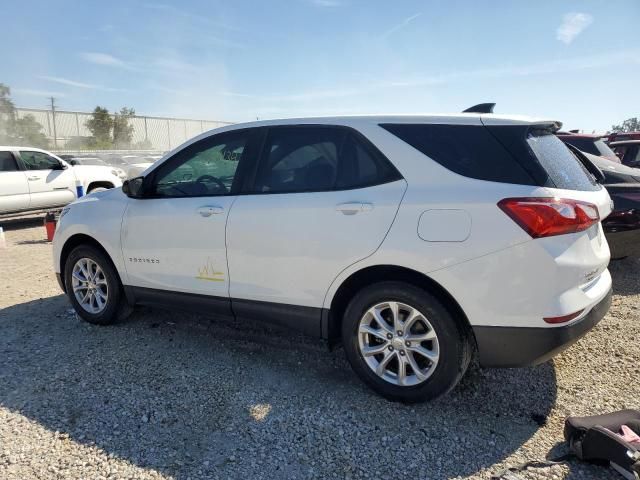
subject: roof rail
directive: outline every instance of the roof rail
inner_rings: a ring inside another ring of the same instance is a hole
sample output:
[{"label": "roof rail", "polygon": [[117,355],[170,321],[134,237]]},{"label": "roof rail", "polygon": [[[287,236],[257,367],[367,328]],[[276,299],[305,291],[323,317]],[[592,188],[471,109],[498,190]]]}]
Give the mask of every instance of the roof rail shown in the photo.
[{"label": "roof rail", "polygon": [[493,113],[493,110],[496,104],[494,103],[480,103],[482,104],[478,104],[466,109],[461,113]]}]

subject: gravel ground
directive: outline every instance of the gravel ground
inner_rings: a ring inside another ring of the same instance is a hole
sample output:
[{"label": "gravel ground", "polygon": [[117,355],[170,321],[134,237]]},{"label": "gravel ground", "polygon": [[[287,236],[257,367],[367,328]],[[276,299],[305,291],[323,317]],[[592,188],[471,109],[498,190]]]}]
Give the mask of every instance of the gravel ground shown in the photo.
[{"label": "gravel ground", "polygon": [[[92,326],[77,319],[57,285],[51,266],[51,246],[44,241],[44,230],[39,220],[10,224],[6,233],[8,248],[0,252],[0,479],[121,478],[355,478],[486,479],[503,467],[541,458],[561,441],[564,416],[594,414],[639,406],[640,306],[640,260],[626,260],[612,265],[615,293],[612,310],[593,332],[550,363],[535,368],[508,370],[472,370],[451,394],[433,403],[411,406],[391,403],[370,392],[351,372],[341,350],[331,353],[318,341],[256,323],[232,324],[190,315],[153,309],[140,310],[124,323],[109,327]],[[571,462],[567,465],[527,470],[521,478],[620,479],[606,468]]]}]

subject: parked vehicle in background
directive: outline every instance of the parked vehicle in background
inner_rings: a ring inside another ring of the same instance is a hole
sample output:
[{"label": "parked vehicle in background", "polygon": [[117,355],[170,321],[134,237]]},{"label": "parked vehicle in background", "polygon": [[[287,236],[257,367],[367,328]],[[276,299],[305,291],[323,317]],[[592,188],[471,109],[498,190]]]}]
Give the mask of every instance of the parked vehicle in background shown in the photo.
[{"label": "parked vehicle in background", "polygon": [[602,221],[603,228],[610,248],[612,259],[621,259],[630,256],[640,256],[640,169],[630,167],[607,160],[601,157],[578,151],[574,147],[570,147],[583,163],[585,158],[598,167],[604,176],[603,184],[606,188],[613,202],[613,210],[609,216]]},{"label": "parked vehicle in background", "polygon": [[124,181],[128,178],[126,172],[122,168],[115,166],[111,166],[101,159],[97,157],[72,157],[68,162],[72,165],[86,165],[103,166],[112,168],[112,171],[116,173],[119,178]]},{"label": "parked vehicle in background", "polygon": [[14,214],[64,206],[77,198],[76,184],[78,180],[86,193],[90,193],[121,186],[123,181],[112,167],[106,166],[81,165],[73,166],[49,152],[35,148],[0,146],[0,214]]},{"label": "parked vehicle in background", "polygon": [[610,142],[610,146],[620,158],[622,163],[631,167],[640,167],[640,140],[623,140],[623,141]]},{"label": "parked vehicle in background", "polygon": [[640,131],[636,131],[634,132],[615,132],[608,135],[607,143],[628,140],[640,140]]},{"label": "parked vehicle in background", "polygon": [[91,323],[108,324],[125,316],[133,304],[147,304],[185,308],[228,318],[261,318],[342,344],[354,370],[372,389],[393,400],[418,401],[442,395],[455,386],[466,370],[477,346],[480,365],[510,367],[543,363],[587,332],[604,316],[611,302],[611,277],[607,269],[610,256],[600,221],[611,213],[611,198],[555,135],[559,122],[486,114],[469,113],[449,116],[374,116],[265,121],[223,127],[194,138],[149,168],[145,176],[129,180],[119,189],[79,200],[63,210],[54,241],[54,266],[62,287],[80,316]]},{"label": "parked vehicle in background", "polygon": [[572,145],[581,151],[584,152],[602,157],[614,162],[620,163],[620,160],[613,150],[605,143],[602,135],[588,134],[584,134],[560,131],[555,134],[566,143]]}]

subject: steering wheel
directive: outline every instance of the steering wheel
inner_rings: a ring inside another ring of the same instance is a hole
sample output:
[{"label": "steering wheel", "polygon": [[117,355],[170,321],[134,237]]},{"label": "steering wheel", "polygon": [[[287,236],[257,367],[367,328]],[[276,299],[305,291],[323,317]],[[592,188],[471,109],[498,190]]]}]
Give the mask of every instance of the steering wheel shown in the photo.
[{"label": "steering wheel", "polygon": [[211,175],[202,175],[196,179],[196,183],[208,183],[212,182],[216,184],[220,189],[226,193],[228,191],[226,186],[222,181],[215,177]]}]

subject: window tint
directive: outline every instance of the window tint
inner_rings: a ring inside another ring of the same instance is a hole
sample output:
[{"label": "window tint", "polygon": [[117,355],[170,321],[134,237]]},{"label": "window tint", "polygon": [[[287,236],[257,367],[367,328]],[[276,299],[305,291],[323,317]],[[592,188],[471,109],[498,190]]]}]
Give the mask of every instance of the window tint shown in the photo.
[{"label": "window tint", "polygon": [[151,195],[163,197],[184,197],[224,195],[230,193],[237,171],[239,163],[243,156],[248,140],[248,133],[241,132],[219,135],[206,139],[190,146],[178,153],[159,168],[153,179],[151,187]]},{"label": "window tint", "polygon": [[556,188],[576,190],[597,190],[600,188],[594,179],[585,168],[575,157],[567,147],[551,131],[543,129],[531,129],[527,136],[527,143],[538,161],[545,170]]},{"label": "window tint", "polygon": [[356,188],[389,182],[401,178],[399,174],[377,150],[349,129],[337,127],[279,127],[270,129],[252,191],[259,193],[305,192]]},{"label": "window tint", "polygon": [[18,169],[17,164],[11,152],[4,151],[0,151],[0,172],[17,171]]},{"label": "window tint", "polygon": [[30,151],[20,151],[20,156],[27,170],[48,170],[60,168],[60,162],[51,156],[42,152]]},{"label": "window tint", "polygon": [[456,173],[472,178],[497,182],[534,185],[534,180],[485,127],[470,125],[407,124],[385,124],[381,126],[446,168]]}]

